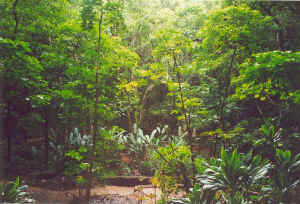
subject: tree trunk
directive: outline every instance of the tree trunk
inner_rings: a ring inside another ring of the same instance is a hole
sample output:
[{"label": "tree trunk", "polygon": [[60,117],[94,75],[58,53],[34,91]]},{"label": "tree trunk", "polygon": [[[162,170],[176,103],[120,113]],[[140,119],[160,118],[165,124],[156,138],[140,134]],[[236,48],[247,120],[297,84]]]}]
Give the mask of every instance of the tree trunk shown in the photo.
[{"label": "tree trunk", "polygon": [[13,40],[16,40],[17,36],[19,22],[19,18],[17,12],[17,7],[19,0],[15,0],[13,4],[13,7],[12,14],[14,18],[15,22],[13,37]]},{"label": "tree trunk", "polygon": [[88,182],[86,194],[87,198],[87,202],[88,201],[90,200],[92,184],[92,171],[94,163],[95,157],[95,153],[97,140],[98,130],[98,114],[97,109],[99,101],[100,92],[99,81],[100,58],[101,38],[101,30],[103,18],[103,12],[102,12],[99,19],[99,25],[98,29],[99,35],[98,39],[97,52],[98,54],[96,66],[96,77],[95,75],[96,91],[95,97],[94,112],[93,118],[92,131],[93,143],[92,150],[90,158],[90,166],[88,172]]},{"label": "tree trunk", "polygon": [[5,168],[4,154],[6,153],[4,151],[5,147],[4,138],[3,123],[4,107],[3,90],[3,81],[2,72],[0,69],[0,179],[4,178]]},{"label": "tree trunk", "polygon": [[145,91],[142,101],[140,113],[139,123],[141,128],[143,127],[142,124],[143,126],[143,121],[146,109],[147,103],[149,97],[151,92],[155,86],[156,85],[152,84],[150,85],[149,85]]},{"label": "tree trunk", "polygon": [[[183,97],[183,91],[181,77],[180,73],[177,71],[176,71],[178,84],[179,86],[179,92],[181,104],[181,107],[183,115],[184,115],[186,128],[185,129],[188,133],[188,142],[189,148],[191,152],[192,170],[192,185],[194,185],[195,178],[196,174],[196,170],[195,161],[196,156],[193,150],[193,145],[194,143],[192,134],[193,134],[192,130],[191,129],[190,122],[187,111],[186,110],[185,103]],[[174,65],[174,69],[175,71],[177,67],[177,62],[175,54],[173,54]]]},{"label": "tree trunk", "polygon": [[[227,73],[225,73],[225,78],[224,83],[225,83],[223,87],[222,88],[224,89],[224,93],[222,97],[221,95],[221,102],[219,114],[219,118],[221,125],[222,132],[226,130],[225,117],[225,108],[227,104],[226,101],[230,93],[231,85],[232,72],[234,64],[234,60],[236,55],[237,48],[234,48],[233,54],[231,55],[231,59],[229,68]],[[216,143],[215,148],[217,148],[217,140]],[[226,140],[223,145],[226,146]],[[217,151],[218,150],[215,150],[215,154]],[[216,141],[217,139],[217,134],[216,136]]]},{"label": "tree trunk", "polygon": [[127,111],[128,123],[129,128],[129,132],[131,132],[132,134],[133,130],[133,124],[132,113],[129,111]]},{"label": "tree trunk", "polygon": [[11,141],[13,136],[13,132],[12,131],[16,128],[12,126],[14,125],[13,124],[14,120],[13,116],[11,112],[12,110],[10,102],[8,102],[7,105],[7,113],[4,124],[4,131],[7,138],[7,162],[10,163],[11,157],[11,149],[12,143]]},{"label": "tree trunk", "polygon": [[47,108],[48,110],[47,106],[44,111],[45,117],[44,115],[45,120],[44,125],[44,145],[45,149],[44,156],[44,160],[45,168],[48,169],[49,153],[49,129],[48,125],[49,126],[48,116],[48,112]]},{"label": "tree trunk", "polygon": [[[91,133],[92,125],[91,121],[90,108],[88,102],[88,97],[86,97],[86,130],[85,134],[87,135]],[[86,90],[87,92],[87,89]]]}]

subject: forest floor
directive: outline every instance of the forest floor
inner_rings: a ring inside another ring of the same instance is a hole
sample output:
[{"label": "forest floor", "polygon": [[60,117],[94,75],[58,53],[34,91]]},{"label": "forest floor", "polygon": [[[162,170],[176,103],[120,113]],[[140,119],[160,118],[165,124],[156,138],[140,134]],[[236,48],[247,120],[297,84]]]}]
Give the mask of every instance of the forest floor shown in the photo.
[{"label": "forest floor", "polygon": [[[55,190],[49,189],[46,187],[41,187],[29,186],[29,192],[32,197],[36,202],[37,203],[71,203],[72,200],[76,200],[76,196],[78,196],[78,190],[76,189],[62,190]],[[92,190],[92,198],[93,196],[95,200],[96,198],[102,196],[111,197],[115,197],[119,196],[128,198],[134,202],[134,201],[138,201],[140,196],[140,192],[135,192],[135,188],[130,186],[131,187],[119,186],[111,186],[105,185],[107,186],[95,186]],[[150,193],[154,193],[154,188],[145,188],[144,192]]]},{"label": "forest floor", "polygon": [[[95,184],[92,190],[92,200],[95,201],[91,203],[97,203],[101,204],[110,203],[122,204],[155,203],[154,201],[160,199],[161,192],[158,188],[154,188],[150,183],[144,182],[140,185],[135,184],[137,178],[131,177],[129,179],[134,179],[133,183],[129,181],[127,186],[125,186],[124,182],[120,176],[120,185],[118,185],[115,178],[113,183],[105,185]],[[43,180],[35,180],[24,178],[25,182],[29,187],[28,190],[32,198],[38,203],[87,203],[83,201],[75,202],[71,202],[78,198],[79,192],[78,188],[71,182],[63,181],[61,177],[56,177],[55,179]],[[179,192],[181,193],[171,196],[174,197],[182,197],[184,192]],[[114,200],[114,202],[106,201],[109,199]],[[143,201],[137,202],[142,199]]]}]

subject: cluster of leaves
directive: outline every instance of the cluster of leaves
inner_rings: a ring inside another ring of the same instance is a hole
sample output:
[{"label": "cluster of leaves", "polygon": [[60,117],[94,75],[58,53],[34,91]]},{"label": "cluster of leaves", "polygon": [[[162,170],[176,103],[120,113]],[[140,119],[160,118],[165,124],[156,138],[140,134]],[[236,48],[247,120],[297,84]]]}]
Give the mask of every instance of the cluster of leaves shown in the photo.
[{"label": "cluster of leaves", "polygon": [[154,158],[157,162],[157,166],[158,166],[156,170],[155,177],[157,180],[158,186],[162,192],[162,196],[161,198],[163,202],[168,200],[172,193],[176,193],[180,190],[178,185],[183,184],[186,190],[191,184],[191,159],[191,153],[188,146],[175,146],[172,143],[166,147],[161,147],[158,151],[154,156]]},{"label": "cluster of leaves", "polygon": [[252,152],[245,154],[238,153],[236,149],[231,153],[227,152],[222,148],[220,159],[215,159],[213,158],[204,163],[206,169],[197,178],[197,182],[191,190],[188,199],[175,199],[170,201],[170,203],[195,204],[201,203],[222,202],[235,204],[238,203],[269,203],[292,202],[293,198],[293,191],[299,182],[299,178],[294,173],[299,171],[300,164],[299,155],[291,156],[291,151],[276,149],[276,162],[271,162],[267,160],[263,160],[261,156],[252,154]]},{"label": "cluster of leaves", "polygon": [[[252,152],[245,155],[238,154],[236,149],[230,154],[223,150],[221,152],[221,156],[220,160],[211,160],[203,174],[198,177],[200,184],[205,192],[202,193],[212,195],[214,193],[213,198],[221,199],[225,198],[229,203],[237,203],[240,198],[247,199],[259,197],[254,192],[262,192],[262,198],[265,195],[263,187],[266,183],[265,182],[268,171],[271,167],[271,164],[267,161],[263,161],[260,155],[252,156]],[[216,196],[216,192],[220,193]]]},{"label": "cluster of leaves", "polygon": [[168,127],[166,126],[162,128],[156,127],[149,135],[144,133],[142,129],[137,126],[135,123],[133,127],[133,132],[126,134],[124,131],[119,134],[114,135],[116,140],[117,140],[118,144],[122,145],[125,151],[124,153],[129,155],[132,159],[131,164],[131,168],[137,169],[140,173],[153,175],[155,168],[153,165],[154,162],[149,162],[152,160],[152,156],[154,149],[158,148],[158,147],[163,145],[166,140],[166,132]]},{"label": "cluster of leaves", "polygon": [[34,203],[34,202],[30,197],[28,192],[27,191],[28,186],[21,183],[19,177],[17,177],[16,181],[12,182],[4,183],[5,184],[0,184],[0,202],[7,203]]},{"label": "cluster of leaves", "polygon": [[[67,159],[67,167],[64,173],[68,176],[76,176],[77,183],[81,186],[85,186],[87,183],[87,171],[91,165],[91,161],[90,157],[92,146],[92,140],[91,136],[87,135],[81,135],[76,127],[70,135],[70,146],[68,147],[69,151],[65,155]],[[112,134],[116,133],[112,130],[107,130],[103,129],[100,129],[98,137],[102,139],[97,142],[96,151],[93,153],[95,157],[95,161],[92,168],[93,176],[97,176],[99,180],[100,180],[114,174],[115,169],[112,168],[113,165],[118,165],[119,161],[120,154],[119,154],[123,147],[119,145],[114,142],[115,135]]]},{"label": "cluster of leaves", "polygon": [[300,53],[296,52],[270,51],[271,52],[260,53],[255,55],[242,65],[241,64],[240,75],[233,81],[238,84],[236,90],[236,96],[240,98],[241,100],[247,97],[252,96],[255,98],[259,98],[262,102],[266,100],[270,103],[277,102],[275,98],[279,98],[281,103],[288,100],[292,101],[295,103],[299,103],[300,98],[299,93],[299,85],[297,85],[297,80],[299,76],[299,72],[298,67],[300,63]]},{"label": "cluster of leaves", "polygon": [[87,156],[88,148],[90,148],[92,143],[91,136],[85,135],[82,136],[79,132],[77,128],[76,129],[75,127],[74,132],[71,133],[69,138],[70,140],[70,151],[68,151],[65,155],[66,157],[71,159],[69,162],[68,167],[65,171],[66,175],[72,176],[73,175],[77,175],[77,181],[79,184],[83,184],[87,181],[82,177],[82,173],[87,171],[88,167],[89,167],[89,163],[87,162],[88,158]]}]

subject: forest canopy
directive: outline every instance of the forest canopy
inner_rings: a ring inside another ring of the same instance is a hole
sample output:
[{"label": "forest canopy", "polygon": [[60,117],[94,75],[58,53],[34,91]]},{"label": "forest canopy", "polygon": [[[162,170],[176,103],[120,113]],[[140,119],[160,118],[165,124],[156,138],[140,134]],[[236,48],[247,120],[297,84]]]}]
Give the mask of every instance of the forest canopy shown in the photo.
[{"label": "forest canopy", "polygon": [[[225,203],[297,203],[293,195],[299,188],[299,180],[300,96],[300,20],[300,2],[291,1],[220,0],[216,1],[182,0],[1,0],[0,6],[0,176],[5,177],[9,172],[15,175],[26,176],[36,172],[51,172],[50,177],[60,175],[77,176],[77,183],[87,189],[87,199],[89,199],[93,179],[122,174],[127,169],[157,178],[153,182],[163,191],[161,200],[166,203],[179,184],[183,185],[191,203],[218,201]],[[121,158],[123,154],[130,155],[131,163],[127,164]],[[57,164],[63,168],[56,169]]]}]

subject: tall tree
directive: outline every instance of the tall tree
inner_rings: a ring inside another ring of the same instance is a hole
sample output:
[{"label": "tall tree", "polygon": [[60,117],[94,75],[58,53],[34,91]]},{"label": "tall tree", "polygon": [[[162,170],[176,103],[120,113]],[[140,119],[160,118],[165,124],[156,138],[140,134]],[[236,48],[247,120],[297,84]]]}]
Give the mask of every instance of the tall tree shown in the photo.
[{"label": "tall tree", "polygon": [[[246,6],[230,6],[225,8],[218,10],[211,15],[205,25],[200,31],[199,35],[202,40],[198,59],[199,67],[207,69],[207,75],[215,82],[210,84],[210,96],[211,100],[209,106],[212,107],[215,112],[221,131],[225,131],[231,128],[229,123],[226,122],[228,117],[235,106],[229,99],[234,90],[232,86],[232,77],[239,73],[238,65],[253,53],[266,49],[269,43],[274,42],[274,36],[271,31],[274,30],[274,25],[271,20],[271,18],[263,16],[260,12],[252,10]],[[217,150],[217,142],[221,139],[217,132],[215,135],[215,155]]]}]

